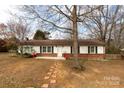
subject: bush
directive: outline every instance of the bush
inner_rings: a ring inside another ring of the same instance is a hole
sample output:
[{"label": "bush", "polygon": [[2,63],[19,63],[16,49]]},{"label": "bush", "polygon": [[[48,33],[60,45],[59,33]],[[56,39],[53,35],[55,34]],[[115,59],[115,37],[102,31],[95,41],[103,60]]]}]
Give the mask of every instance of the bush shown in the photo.
[{"label": "bush", "polygon": [[7,49],[11,51],[12,50],[17,50],[18,48],[16,44],[9,44],[8,46],[7,44]]},{"label": "bush", "polygon": [[8,49],[7,49],[5,40],[0,39],[0,52],[8,52]]},{"label": "bush", "polygon": [[8,52],[8,51],[7,47],[0,47],[0,52]]},{"label": "bush", "polygon": [[32,58],[33,57],[32,54],[26,53],[25,54],[24,52],[23,57],[28,58]]},{"label": "bush", "polygon": [[112,46],[108,48],[106,48],[106,53],[109,54],[120,54],[120,49],[118,49],[113,46]]}]

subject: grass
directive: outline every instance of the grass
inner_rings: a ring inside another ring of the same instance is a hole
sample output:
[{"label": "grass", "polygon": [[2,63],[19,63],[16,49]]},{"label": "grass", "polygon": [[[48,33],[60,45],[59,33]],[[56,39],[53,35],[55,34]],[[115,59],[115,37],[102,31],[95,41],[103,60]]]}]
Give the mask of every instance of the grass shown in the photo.
[{"label": "grass", "polygon": [[79,59],[80,64],[84,66],[87,69],[84,71],[76,71],[73,69],[71,67],[73,59],[68,60],[64,61],[52,60],[37,60],[33,58],[25,58],[18,56],[13,55],[6,53],[0,53],[0,87],[18,88],[18,87],[22,88],[29,87],[34,87],[39,88],[45,82],[44,79],[43,79],[46,74],[51,66],[52,64],[53,66],[54,62],[59,62],[57,69],[56,69],[58,73],[57,74],[57,83],[55,86],[55,87],[66,88],[88,88],[93,87],[97,88],[109,87],[124,87],[124,60],[96,60],[98,61],[93,60]]},{"label": "grass", "polygon": [[55,61],[53,60],[38,60],[31,58],[24,58],[17,56],[11,56],[11,55],[7,53],[4,53],[0,54],[0,87],[18,87],[16,88],[21,87],[41,87],[41,86],[44,81],[43,79],[49,68]]},{"label": "grass", "polygon": [[92,60],[87,60],[81,59],[79,60],[80,64],[81,64],[87,69],[84,71],[76,71],[72,69],[70,65],[72,64],[73,59],[70,59],[65,62],[61,63],[58,72],[59,70],[58,78],[60,82],[59,82],[57,87],[75,88],[92,88],[90,87],[95,88],[101,88],[108,87],[106,88],[111,87],[109,88],[118,87],[124,87],[124,60],[96,60],[98,61]]}]

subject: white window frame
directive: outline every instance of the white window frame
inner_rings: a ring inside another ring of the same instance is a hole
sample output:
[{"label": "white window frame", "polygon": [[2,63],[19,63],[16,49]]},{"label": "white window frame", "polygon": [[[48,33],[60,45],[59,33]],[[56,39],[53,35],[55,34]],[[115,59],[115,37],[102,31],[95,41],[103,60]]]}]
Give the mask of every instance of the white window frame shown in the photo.
[{"label": "white window frame", "polygon": [[[90,54],[96,54],[96,46],[91,46],[90,47]],[[92,47],[93,47],[93,51],[92,52]]]},{"label": "white window frame", "polygon": [[[42,46],[42,53],[47,53],[52,53],[52,47],[53,46]],[[50,47],[51,49],[51,51],[49,52],[48,51],[48,47]],[[47,48],[46,49],[46,51],[43,51],[43,47]]]}]

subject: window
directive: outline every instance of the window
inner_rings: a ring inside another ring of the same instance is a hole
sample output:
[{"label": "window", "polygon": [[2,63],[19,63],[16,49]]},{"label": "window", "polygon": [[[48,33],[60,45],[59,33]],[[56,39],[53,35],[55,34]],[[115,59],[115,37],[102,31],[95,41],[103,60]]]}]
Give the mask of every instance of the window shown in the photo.
[{"label": "window", "polygon": [[88,46],[88,53],[91,54],[96,54],[97,52],[97,46]]},{"label": "window", "polygon": [[52,53],[52,46],[43,46],[42,48],[42,52],[45,53]]},{"label": "window", "polygon": [[48,52],[52,52],[52,47],[48,46]]},{"label": "window", "polygon": [[92,46],[90,48],[90,53],[95,53],[95,49],[94,48],[96,47]]},{"label": "window", "polygon": [[43,52],[46,52],[46,47],[44,45],[42,49],[43,49]]}]

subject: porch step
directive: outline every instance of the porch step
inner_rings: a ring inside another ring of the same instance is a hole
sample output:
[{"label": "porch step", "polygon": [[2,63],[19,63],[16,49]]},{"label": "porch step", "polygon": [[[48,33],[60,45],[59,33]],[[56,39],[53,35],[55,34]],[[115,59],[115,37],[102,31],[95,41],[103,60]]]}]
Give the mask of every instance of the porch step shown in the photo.
[{"label": "porch step", "polygon": [[36,57],[36,59],[49,59],[62,60],[67,60],[63,57]]}]

